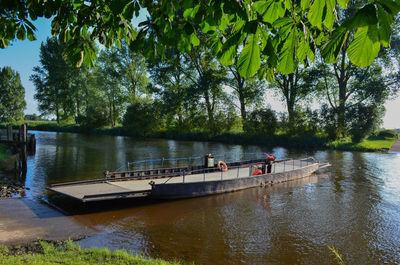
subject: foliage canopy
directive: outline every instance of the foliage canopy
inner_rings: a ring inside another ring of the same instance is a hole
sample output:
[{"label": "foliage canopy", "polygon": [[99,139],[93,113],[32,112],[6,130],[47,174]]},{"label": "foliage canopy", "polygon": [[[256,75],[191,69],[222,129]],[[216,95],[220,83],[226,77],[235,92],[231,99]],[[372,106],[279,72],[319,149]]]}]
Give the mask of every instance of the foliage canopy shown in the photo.
[{"label": "foliage canopy", "polygon": [[[96,57],[94,39],[108,47],[115,45],[119,48],[123,40],[134,50],[140,50],[148,58],[153,58],[157,55],[163,55],[166,47],[177,47],[182,52],[187,52],[200,44],[200,34],[207,34],[212,40],[213,51],[223,65],[232,65],[239,51],[239,59],[236,64],[241,75],[246,78],[252,76],[258,71],[259,76],[271,80],[276,72],[286,74],[294,72],[299,63],[307,65],[320,52],[327,63],[335,62],[342,47],[347,40],[349,33],[355,32],[347,51],[350,61],[357,66],[364,67],[370,64],[378,54],[381,46],[389,47],[392,23],[400,10],[400,0],[382,0],[369,1],[350,16],[342,21],[338,21],[337,14],[347,8],[348,0],[312,0],[290,1],[261,0],[257,1],[245,0],[240,1],[232,0],[227,1],[215,0],[208,1],[174,0],[170,1],[130,0],[109,1],[103,0],[72,0],[64,1],[29,0],[25,1],[1,1],[0,18],[0,46],[4,48],[15,39],[35,39],[35,27],[31,22],[40,17],[52,18],[52,34],[68,44],[67,54],[76,65],[80,65],[84,62],[91,67]],[[140,9],[146,9],[150,16],[135,29],[131,22],[134,17],[138,17]],[[261,66],[261,58],[268,62]]]}]

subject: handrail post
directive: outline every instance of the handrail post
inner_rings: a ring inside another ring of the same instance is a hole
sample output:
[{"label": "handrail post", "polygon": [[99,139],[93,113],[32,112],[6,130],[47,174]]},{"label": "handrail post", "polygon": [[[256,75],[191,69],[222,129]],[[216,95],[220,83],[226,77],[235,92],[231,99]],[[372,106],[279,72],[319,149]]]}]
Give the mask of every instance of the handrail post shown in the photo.
[{"label": "handrail post", "polygon": [[295,160],[293,158],[293,169],[294,171],[295,164]]},{"label": "handrail post", "polygon": [[275,173],[276,169],[276,163],[273,163],[274,167],[273,173]]},{"label": "handrail post", "polygon": [[205,168],[203,168],[203,182],[205,182]]},{"label": "handrail post", "polygon": [[223,171],[221,167],[221,180],[223,180]]},{"label": "handrail post", "polygon": [[240,167],[238,165],[237,170],[237,178],[239,178],[239,169]]},{"label": "handrail post", "polygon": [[185,183],[185,169],[183,172],[183,183]]},{"label": "handrail post", "polygon": [[285,162],[287,161],[284,161],[284,165],[283,172],[285,172]]}]

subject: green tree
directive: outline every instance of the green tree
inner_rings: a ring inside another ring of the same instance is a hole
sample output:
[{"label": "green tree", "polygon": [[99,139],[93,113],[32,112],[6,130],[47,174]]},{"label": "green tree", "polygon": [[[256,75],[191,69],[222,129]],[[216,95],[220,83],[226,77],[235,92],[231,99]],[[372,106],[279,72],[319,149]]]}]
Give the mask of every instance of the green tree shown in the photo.
[{"label": "green tree", "polygon": [[186,66],[185,71],[186,76],[192,83],[189,94],[194,95],[193,100],[199,94],[204,102],[204,106],[207,113],[208,121],[208,129],[212,134],[216,134],[220,132],[222,128],[218,125],[221,121],[217,121],[215,117],[222,99],[226,99],[226,95],[222,88],[222,85],[226,79],[227,74],[225,68],[220,65],[218,61],[214,58],[210,49],[207,45],[207,38],[203,37],[203,44],[194,48],[185,54],[185,62]]},{"label": "green tree", "polygon": [[190,124],[193,117],[191,110],[193,106],[193,102],[197,102],[198,98],[194,97],[190,92],[191,81],[189,80],[194,78],[194,71],[184,65],[184,56],[176,49],[169,49],[166,52],[166,57],[163,59],[159,57],[157,59],[149,61],[148,64],[149,73],[153,83],[152,88],[153,92],[160,97],[161,102],[163,102],[163,111],[169,119],[168,126],[176,124],[176,129],[188,129],[194,124]]},{"label": "green tree", "polygon": [[296,116],[295,111],[297,106],[299,102],[305,100],[310,94],[314,92],[314,86],[316,85],[317,79],[314,74],[314,71],[307,69],[301,68],[297,68],[295,72],[287,75],[282,74],[278,74],[275,76],[275,80],[272,86],[276,88],[286,104],[288,115],[288,120],[289,128],[294,128],[296,124]]},{"label": "green tree", "polygon": [[381,64],[375,63],[365,68],[360,68],[352,64],[346,58],[342,57],[340,63],[329,66],[325,64],[321,64],[317,66],[320,72],[319,90],[325,92],[329,104],[336,117],[335,119],[336,135],[343,138],[347,132],[349,120],[346,117],[346,112],[354,106],[361,104],[368,106],[374,105],[379,107],[383,105],[390,95],[397,91],[398,85],[392,79],[392,74],[384,75]]},{"label": "green tree", "polygon": [[269,109],[265,108],[266,109],[258,109],[253,111],[249,114],[247,119],[244,125],[244,130],[247,134],[251,135],[262,136],[270,136],[274,135],[277,128],[278,124],[277,118],[275,112]]},{"label": "green tree", "polygon": [[76,104],[79,103],[79,98],[78,88],[72,84],[72,80],[76,78],[79,74],[80,69],[74,67],[64,58],[63,54],[66,47],[55,38],[51,38],[42,43],[40,50],[40,66],[34,67],[35,74],[31,75],[30,80],[34,83],[36,92],[34,97],[38,102],[39,109],[43,114],[54,115],[56,116],[57,123],[59,123],[61,119],[67,119],[70,117],[74,117],[76,112]]},{"label": "green tree", "polygon": [[123,118],[123,124],[124,128],[137,135],[145,136],[158,131],[163,125],[162,120],[161,106],[160,102],[155,101],[151,102],[142,101],[142,102],[137,101],[128,107],[126,112]]},{"label": "green tree", "polygon": [[108,109],[109,119],[111,126],[115,128],[117,121],[119,121],[124,110],[126,106],[125,105],[127,98],[122,85],[122,73],[119,71],[118,66],[120,63],[118,52],[114,47],[110,50],[105,50],[101,51],[98,61],[98,67],[94,73],[98,87],[97,87],[101,92],[103,98]]},{"label": "green tree", "polygon": [[[214,42],[214,47],[218,54],[218,58],[224,65],[232,65],[239,49],[240,55],[237,64],[240,74],[246,78],[254,75],[261,68],[261,56],[268,61],[262,71],[267,71],[267,77],[271,78],[275,71],[285,74],[294,72],[299,63],[307,64],[308,58],[313,59],[319,50],[327,63],[335,62],[344,44],[349,47],[347,53],[351,62],[357,66],[364,67],[370,64],[378,54],[380,46],[388,47],[391,34],[390,28],[400,9],[400,2],[390,0],[378,0],[360,5],[357,10],[344,20],[338,22],[335,15],[341,10],[347,8],[349,0],[279,1],[219,1],[215,0],[202,2],[182,0],[166,1],[129,0],[113,1],[100,0],[94,1],[62,1],[28,0],[26,1],[3,1],[0,11],[0,46],[5,47],[14,39],[35,39],[34,33],[35,27],[31,22],[40,17],[52,18],[52,34],[69,44],[69,57],[78,65],[84,62],[89,65],[93,65],[96,55],[92,44],[95,39],[107,47],[114,45],[119,46],[124,39],[132,49],[141,50],[147,58],[164,53],[166,47],[177,47],[182,52],[186,52],[199,44],[200,31],[210,36]],[[138,17],[141,8],[146,9],[149,14],[148,19],[139,23],[138,31],[134,29],[131,23],[134,16]],[[346,37],[353,31],[357,32],[351,40]],[[243,49],[239,47],[245,42]]]},{"label": "green tree", "polygon": [[0,74],[0,121],[9,122],[17,121],[23,119],[24,110],[26,106],[26,103],[24,98],[25,94],[25,90],[21,83],[20,76],[18,72],[12,70],[10,67],[6,66],[1,69]]},{"label": "green tree", "polygon": [[147,94],[147,86],[149,83],[149,79],[147,76],[147,66],[145,58],[141,53],[132,52],[126,44],[122,41],[121,48],[116,49],[117,55],[120,58],[117,62],[117,69],[119,73],[121,80],[121,84],[125,89],[127,94],[128,100],[131,103],[135,102],[141,94]]},{"label": "green tree", "polygon": [[245,122],[247,117],[247,109],[252,106],[256,105],[258,103],[262,102],[265,88],[265,82],[260,80],[255,77],[245,78],[240,75],[237,65],[233,65],[228,67],[229,76],[227,79],[226,84],[233,89],[233,94],[236,98],[239,103],[238,108],[240,112],[243,122]]}]

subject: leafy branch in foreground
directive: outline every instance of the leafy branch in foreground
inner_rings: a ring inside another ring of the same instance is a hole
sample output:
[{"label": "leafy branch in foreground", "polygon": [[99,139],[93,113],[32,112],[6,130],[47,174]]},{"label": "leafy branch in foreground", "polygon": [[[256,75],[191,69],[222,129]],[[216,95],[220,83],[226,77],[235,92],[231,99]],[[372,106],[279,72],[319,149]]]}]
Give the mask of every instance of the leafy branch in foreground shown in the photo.
[{"label": "leafy branch in foreground", "polygon": [[[4,48],[15,39],[35,40],[33,21],[40,17],[52,18],[52,34],[68,44],[67,52],[70,59],[78,66],[83,63],[92,66],[96,57],[93,41],[98,41],[107,47],[115,46],[120,47],[122,41],[126,42],[132,50],[141,51],[149,60],[159,55],[163,56],[166,48],[177,47],[181,53],[186,53],[200,44],[199,36],[206,33],[213,41],[213,51],[223,65],[232,65],[234,56],[240,52],[237,64],[239,72],[245,78],[253,76],[261,69],[261,77],[271,80],[276,72],[284,74],[293,73],[299,64],[308,64],[320,52],[327,63],[335,62],[344,43],[351,32],[357,32],[349,45],[347,53],[350,60],[356,66],[364,67],[372,63],[382,46],[389,47],[391,35],[391,26],[400,9],[400,0],[383,0],[369,1],[344,21],[338,21],[338,14],[347,8],[348,0],[322,0],[282,1],[264,0],[256,1],[246,0],[238,1],[234,0],[226,1],[215,0],[207,1],[175,0],[170,1],[130,0],[113,1],[99,0],[76,0],[62,1],[29,0],[25,1],[0,1],[0,47]],[[135,29],[132,24],[132,19],[138,18],[140,11],[146,9],[150,16]],[[267,62],[261,66],[261,59]]]}]

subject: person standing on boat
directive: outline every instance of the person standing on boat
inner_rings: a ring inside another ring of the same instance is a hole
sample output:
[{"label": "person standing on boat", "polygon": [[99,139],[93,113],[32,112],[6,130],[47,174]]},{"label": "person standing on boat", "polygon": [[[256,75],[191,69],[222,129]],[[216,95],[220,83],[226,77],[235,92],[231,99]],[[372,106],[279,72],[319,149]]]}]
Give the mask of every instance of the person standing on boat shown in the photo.
[{"label": "person standing on boat", "polygon": [[267,173],[271,173],[272,169],[272,165],[275,159],[275,157],[270,155],[268,155],[266,159],[267,171]]}]

